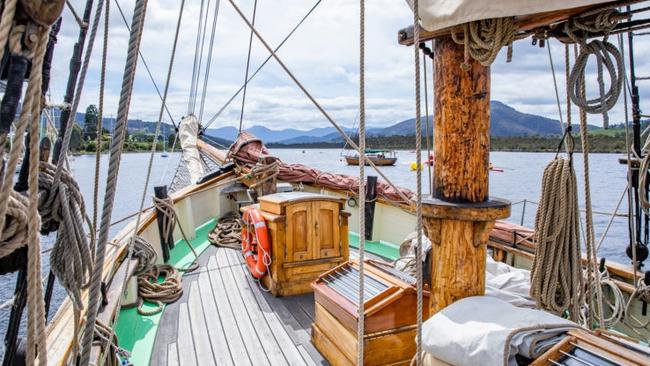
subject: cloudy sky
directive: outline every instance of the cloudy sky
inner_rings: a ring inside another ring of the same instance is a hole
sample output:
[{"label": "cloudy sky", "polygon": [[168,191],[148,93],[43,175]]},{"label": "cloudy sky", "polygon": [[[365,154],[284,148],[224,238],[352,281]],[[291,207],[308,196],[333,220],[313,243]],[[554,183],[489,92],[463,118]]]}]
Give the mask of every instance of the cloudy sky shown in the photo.
[{"label": "cloudy sky", "polygon": [[[314,12],[279,52],[280,57],[311,93],[341,125],[352,126],[358,112],[358,0],[322,0]],[[386,126],[414,116],[413,51],[397,43],[397,31],[412,22],[412,14],[404,0],[374,0],[367,2],[366,27],[366,71],[367,123],[371,126]],[[492,99],[501,101],[525,112],[558,118],[547,50],[531,46],[529,39],[516,44],[513,63],[506,64],[504,51],[492,67]],[[249,85],[243,126],[263,125],[273,129],[327,127],[328,123],[272,59]],[[249,31],[228,0],[220,0],[212,59],[203,115],[205,121],[215,114],[243,83],[245,70]],[[180,2],[176,0],[149,0],[141,50],[158,84],[162,89],[168,65]],[[201,0],[186,0],[176,60],[171,81],[168,105],[176,121],[187,113]],[[276,46],[314,4],[317,0],[258,0],[256,27],[271,46]],[[106,114],[115,116],[129,34],[113,1],[111,5],[106,100]],[[60,102],[63,98],[67,78],[69,58],[79,29],[67,8],[64,12],[64,23],[55,52],[51,94],[52,102]],[[156,121],[161,102],[140,62],[129,117]],[[97,101],[101,46],[101,33],[95,45],[80,110]],[[639,74],[650,76],[650,47],[646,46],[650,37],[637,41],[636,58]],[[238,97],[211,127],[238,126],[241,102]],[[561,97],[564,93],[563,47],[555,41],[552,45]],[[254,37],[251,59],[251,74],[269,54]],[[236,0],[240,7],[251,18],[254,0]],[[118,0],[130,22],[134,0]],[[611,111],[612,123],[623,122],[623,105]],[[217,0],[203,0],[206,5],[210,1],[208,31],[211,27]],[[71,0],[75,9],[82,14],[85,0]],[[589,123],[602,125],[600,116],[592,116]],[[203,66],[204,71],[209,46],[206,38]],[[196,113],[200,110],[201,98],[197,98]]]}]

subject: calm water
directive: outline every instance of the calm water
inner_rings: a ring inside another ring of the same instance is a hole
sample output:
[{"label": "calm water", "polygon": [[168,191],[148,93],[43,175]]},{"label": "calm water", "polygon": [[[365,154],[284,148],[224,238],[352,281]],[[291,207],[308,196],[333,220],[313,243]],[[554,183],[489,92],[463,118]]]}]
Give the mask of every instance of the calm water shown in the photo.
[{"label": "calm water", "polygon": [[[543,168],[555,157],[553,153],[523,153],[495,152],[490,155],[494,167],[503,168],[504,172],[490,172],[490,195],[510,199],[513,203],[525,200],[538,201]],[[618,155],[612,154],[590,154],[591,187],[594,210],[612,213],[625,187],[626,181],[626,168],[618,164]],[[113,215],[114,222],[138,210],[144,184],[149,154],[125,154],[122,158],[117,193]],[[349,167],[342,161],[339,150],[319,150],[275,149],[271,151],[286,162],[307,164],[322,170],[353,175],[358,175],[358,167]],[[627,225],[625,217],[616,217],[598,253],[608,259],[624,263],[628,262],[624,252],[627,242]],[[94,173],[94,156],[84,155],[72,158],[71,167],[86,199],[89,214],[91,214]],[[382,168],[384,172],[395,184],[415,190],[416,172],[410,170],[410,164],[415,161],[415,152],[399,151],[397,166]],[[145,204],[149,205],[154,185],[170,183],[181,154],[175,153],[166,158],[156,155],[152,169],[152,176]],[[0,276],[0,303],[4,303],[14,293],[15,275]],[[610,215],[594,215],[596,237],[600,238]],[[528,203],[523,219],[525,225],[533,226],[536,205]],[[10,309],[0,310],[0,337],[4,337]],[[519,223],[522,218],[522,203],[512,206],[511,221]],[[56,309],[66,296],[61,287],[56,287],[52,309]],[[580,188],[582,191],[582,155],[575,154],[575,163]],[[100,191],[103,196],[108,156],[103,156]],[[52,246],[55,234],[43,238],[43,248]],[[423,173],[423,192],[428,194],[428,179],[426,169]],[[111,228],[112,236],[127,223],[122,223]],[[625,199],[618,212],[626,213],[627,207]],[[49,272],[49,264],[45,259],[44,270]],[[366,174],[373,174],[372,168],[366,168]],[[4,352],[0,346],[0,359]],[[581,195],[581,206],[585,203]],[[50,316],[56,311],[52,310]]]}]

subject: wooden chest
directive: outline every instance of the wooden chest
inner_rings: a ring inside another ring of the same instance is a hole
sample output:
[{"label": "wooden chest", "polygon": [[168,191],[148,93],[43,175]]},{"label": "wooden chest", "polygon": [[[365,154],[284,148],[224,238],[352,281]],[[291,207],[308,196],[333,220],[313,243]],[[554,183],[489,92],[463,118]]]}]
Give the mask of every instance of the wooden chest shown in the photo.
[{"label": "wooden chest", "polygon": [[345,202],[343,198],[304,192],[284,192],[259,197],[259,207],[263,214],[270,232],[271,242],[271,258],[270,273],[262,279],[263,283],[276,296],[286,296],[312,292],[311,283],[321,274],[346,261],[349,255],[348,238],[348,221],[349,213],[343,211]]},{"label": "wooden chest", "polygon": [[[364,364],[369,365],[408,365],[415,353],[416,318],[417,300],[414,278],[400,273],[380,262],[366,261],[364,293]],[[358,261],[350,261],[320,276],[313,285],[316,304],[315,309],[315,321],[312,327],[312,340],[317,349],[325,356],[332,365],[355,365],[357,360],[358,292]],[[429,306],[423,306],[423,319],[429,318]],[[429,292],[424,290],[423,303],[428,304]]]}]

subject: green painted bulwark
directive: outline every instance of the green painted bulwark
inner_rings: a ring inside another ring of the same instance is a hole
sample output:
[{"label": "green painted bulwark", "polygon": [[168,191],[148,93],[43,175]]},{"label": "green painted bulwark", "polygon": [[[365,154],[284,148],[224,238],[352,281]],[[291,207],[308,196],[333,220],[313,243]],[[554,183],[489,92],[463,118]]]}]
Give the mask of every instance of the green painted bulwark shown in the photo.
[{"label": "green painted bulwark", "polygon": [[[379,256],[392,261],[396,260],[400,257],[399,250],[399,245],[393,243],[387,242],[381,240],[377,241],[371,241],[365,240],[365,251]],[[359,237],[358,233],[349,232],[349,246],[352,248],[359,249]]]}]

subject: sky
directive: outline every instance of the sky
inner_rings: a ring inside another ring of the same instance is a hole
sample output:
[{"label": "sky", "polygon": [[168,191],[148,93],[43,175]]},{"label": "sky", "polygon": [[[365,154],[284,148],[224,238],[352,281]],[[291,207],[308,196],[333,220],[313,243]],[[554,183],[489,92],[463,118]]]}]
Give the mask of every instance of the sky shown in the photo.
[{"label": "sky", "polygon": [[[340,125],[352,127],[358,115],[359,73],[359,2],[347,0],[322,0],[308,19],[278,52],[280,58],[313,96]],[[398,44],[396,32],[412,23],[412,12],[404,0],[375,0],[366,2],[366,124],[373,127],[388,126],[414,116],[414,69],[412,49]],[[492,68],[492,99],[501,101],[523,112],[542,115],[554,119],[559,118],[547,48],[534,47],[528,39],[515,43],[513,63],[505,63],[505,51],[501,52]],[[244,128],[259,124],[272,129],[329,127],[329,123],[295,85],[273,58],[248,85],[243,122]],[[203,112],[203,121],[209,120],[244,82],[250,31],[228,0],[221,0],[218,9],[215,38]],[[149,0],[141,51],[159,87],[164,87],[180,5],[179,0]],[[186,0],[167,104],[175,121],[187,114],[201,4],[201,0]],[[264,39],[274,48],[316,2],[316,0],[257,0],[256,27]],[[112,0],[111,5],[105,105],[105,116],[116,115],[129,33]],[[50,94],[51,102],[58,103],[63,100],[69,67],[69,60],[79,29],[67,7],[55,50]],[[157,121],[161,102],[141,61],[138,68],[129,117]],[[103,35],[101,29],[95,44],[80,106],[80,112],[89,104],[97,104]],[[203,85],[209,46],[209,36],[218,0],[202,0],[205,8],[209,2],[209,13],[198,99],[194,111],[200,115]],[[638,75],[650,76],[650,36],[635,42],[635,57]],[[564,48],[558,41],[552,41],[551,46],[561,100],[564,108]],[[210,127],[238,126],[242,104],[240,95]],[[265,60],[269,53],[253,35],[250,74]],[[611,123],[624,122],[622,99],[610,113]],[[235,0],[247,17],[252,18],[254,0]],[[134,0],[118,0],[130,24]],[[71,0],[71,4],[80,15],[83,11],[85,0]],[[429,97],[432,98],[431,62],[427,62]],[[602,125],[602,116],[594,115],[588,119],[591,124]],[[597,92],[595,82],[588,82],[589,95]],[[650,81],[647,81],[646,94],[641,84],[641,96],[650,95]],[[592,64],[587,79],[596,80]]]}]

